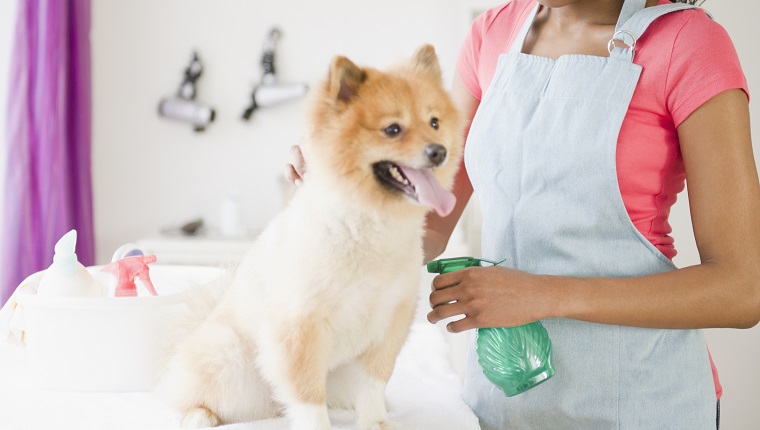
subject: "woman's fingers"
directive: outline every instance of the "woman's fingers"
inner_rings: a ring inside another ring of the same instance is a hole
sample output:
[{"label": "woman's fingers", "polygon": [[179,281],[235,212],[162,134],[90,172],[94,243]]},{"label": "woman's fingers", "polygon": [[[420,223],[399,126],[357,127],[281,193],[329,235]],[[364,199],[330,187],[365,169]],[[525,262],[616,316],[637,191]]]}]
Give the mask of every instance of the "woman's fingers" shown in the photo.
[{"label": "woman's fingers", "polygon": [[432,284],[432,291],[445,289],[456,285],[460,283],[467,275],[470,268],[466,268],[460,270],[443,274],[440,274],[434,277],[431,286]]},{"label": "woman's fingers", "polygon": [[436,307],[430,312],[428,313],[427,318],[430,323],[434,324],[444,319],[463,314],[465,313],[465,305],[459,302],[455,302],[450,304],[443,304]]},{"label": "woman's fingers", "polygon": [[457,333],[472,329],[477,327],[475,320],[467,315],[467,305],[460,302],[455,302],[448,304],[442,304],[435,307],[427,316],[429,322],[434,324],[444,319],[460,315],[465,315],[464,318],[448,323],[446,327],[449,332]]},{"label": "woman's fingers", "polygon": [[286,179],[290,182],[299,187],[302,183],[302,178],[297,172],[295,168],[292,164],[286,164],[283,173]]},{"label": "woman's fingers", "polygon": [[306,163],[301,150],[300,145],[294,145],[290,147],[290,153],[294,168],[297,174],[301,177],[305,176],[306,170]]},{"label": "woman's fingers", "polygon": [[440,305],[448,304],[452,302],[461,300],[461,297],[457,297],[458,293],[455,288],[445,288],[447,289],[435,290],[430,294],[430,304],[431,308],[435,308]]},{"label": "woman's fingers", "polygon": [[447,331],[454,333],[458,333],[473,329],[478,327],[474,322],[472,318],[466,317],[464,318],[447,324]]},{"label": "woman's fingers", "polygon": [[303,183],[303,179],[306,172],[306,163],[299,145],[292,145],[289,150],[292,163],[286,164],[283,172],[286,179],[297,186],[299,186]]},{"label": "woman's fingers", "polygon": [[432,285],[432,290],[429,299],[432,310],[428,315],[428,321],[434,324],[444,319],[458,315],[465,314],[467,310],[466,305],[467,301],[466,292],[459,283],[462,279],[466,269],[436,276],[433,280]]}]

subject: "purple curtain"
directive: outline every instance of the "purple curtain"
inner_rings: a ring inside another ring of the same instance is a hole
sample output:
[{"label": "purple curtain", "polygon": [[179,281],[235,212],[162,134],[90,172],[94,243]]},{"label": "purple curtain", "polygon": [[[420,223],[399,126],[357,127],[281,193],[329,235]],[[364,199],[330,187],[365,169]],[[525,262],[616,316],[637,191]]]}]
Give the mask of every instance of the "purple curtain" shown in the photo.
[{"label": "purple curtain", "polygon": [[5,182],[4,221],[0,254],[0,304],[4,303],[16,287],[25,277],[51,265],[54,243],[70,229],[78,229],[77,254],[83,265],[94,264],[94,248],[90,154],[91,136],[90,53],[90,0],[18,0],[18,13],[10,76],[7,125],[7,165]]}]

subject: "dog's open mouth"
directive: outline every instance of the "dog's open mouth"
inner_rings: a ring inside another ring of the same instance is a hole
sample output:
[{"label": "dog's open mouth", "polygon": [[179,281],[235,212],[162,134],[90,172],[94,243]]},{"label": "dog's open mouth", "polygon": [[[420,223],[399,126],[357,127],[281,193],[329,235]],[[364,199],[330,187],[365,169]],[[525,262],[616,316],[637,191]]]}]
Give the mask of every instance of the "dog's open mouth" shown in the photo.
[{"label": "dog's open mouth", "polygon": [[441,216],[447,216],[452,210],[457,200],[453,194],[443,188],[433,174],[432,169],[428,168],[417,169],[397,164],[390,161],[382,161],[373,164],[373,170],[375,175],[381,183],[396,191],[402,192],[421,204],[432,208]]}]

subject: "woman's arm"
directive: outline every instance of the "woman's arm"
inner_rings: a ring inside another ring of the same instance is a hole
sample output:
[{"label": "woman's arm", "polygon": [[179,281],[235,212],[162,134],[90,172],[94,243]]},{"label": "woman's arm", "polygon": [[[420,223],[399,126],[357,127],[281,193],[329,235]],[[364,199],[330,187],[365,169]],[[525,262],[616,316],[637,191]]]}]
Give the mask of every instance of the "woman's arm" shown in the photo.
[{"label": "woman's arm", "polygon": [[[478,327],[513,326],[544,318],[563,317],[601,323],[657,328],[753,327],[760,319],[760,187],[751,144],[747,95],[742,90],[730,90],[717,95],[692,113],[678,128],[679,137],[688,181],[688,191],[695,236],[702,264],[661,274],[630,278],[576,278],[536,275],[500,267],[465,269],[436,277],[433,282],[434,290],[430,297],[433,310],[427,317],[433,323],[451,316],[465,314],[466,318],[449,324],[449,330],[456,332]],[[454,299],[457,303],[444,305]]]},{"label": "woman's arm", "polygon": [[[452,212],[447,217],[440,217],[434,211],[429,212],[426,221],[426,229],[424,239],[424,254],[425,262],[431,261],[444,251],[451,235],[465,208],[473,192],[472,186],[462,161],[453,186],[453,192],[457,199],[456,204]],[[455,103],[464,117],[466,122],[463,139],[467,137],[472,119],[480,102],[466,88],[457,74],[452,84],[452,96]]]}]

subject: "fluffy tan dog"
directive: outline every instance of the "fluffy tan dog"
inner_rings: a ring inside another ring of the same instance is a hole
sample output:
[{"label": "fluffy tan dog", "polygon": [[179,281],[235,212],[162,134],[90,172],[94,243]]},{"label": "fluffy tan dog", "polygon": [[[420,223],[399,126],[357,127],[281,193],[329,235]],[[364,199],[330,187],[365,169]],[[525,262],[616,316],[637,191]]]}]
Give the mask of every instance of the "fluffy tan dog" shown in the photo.
[{"label": "fluffy tan dog", "polygon": [[293,429],[329,429],[328,406],[356,409],[358,430],[393,429],[387,420],[384,391],[414,315],[423,256],[421,247],[425,213],[432,208],[444,216],[452,210],[455,198],[449,191],[462,153],[462,125],[459,114],[442,84],[439,64],[433,48],[428,45],[418,50],[411,61],[387,72],[357,66],[343,56],[333,59],[328,77],[313,96],[309,138],[303,149],[309,164],[308,176],[286,209],[271,221],[235,272],[222,297],[207,317],[174,347],[157,391],[174,407],[183,413],[185,426],[205,426],[275,417],[284,410],[291,419]]}]

